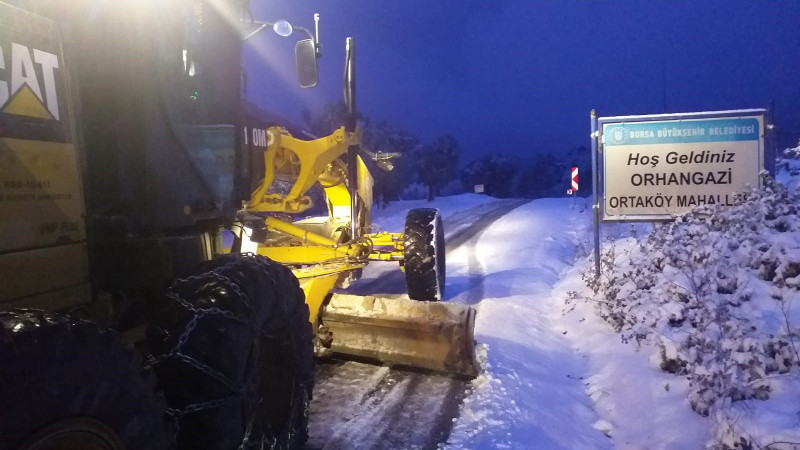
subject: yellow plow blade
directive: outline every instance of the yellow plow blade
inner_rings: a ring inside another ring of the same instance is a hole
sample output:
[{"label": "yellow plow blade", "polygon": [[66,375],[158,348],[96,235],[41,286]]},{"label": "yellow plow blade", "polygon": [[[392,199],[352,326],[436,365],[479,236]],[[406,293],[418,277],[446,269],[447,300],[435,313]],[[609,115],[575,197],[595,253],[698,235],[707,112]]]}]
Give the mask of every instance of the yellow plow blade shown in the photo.
[{"label": "yellow plow blade", "polygon": [[322,322],[332,333],[332,352],[372,359],[391,364],[421,368],[473,377],[477,375],[477,363],[475,358],[474,325],[476,312],[474,308],[459,304],[415,301],[401,296],[361,296],[342,294],[334,294],[322,313]]}]

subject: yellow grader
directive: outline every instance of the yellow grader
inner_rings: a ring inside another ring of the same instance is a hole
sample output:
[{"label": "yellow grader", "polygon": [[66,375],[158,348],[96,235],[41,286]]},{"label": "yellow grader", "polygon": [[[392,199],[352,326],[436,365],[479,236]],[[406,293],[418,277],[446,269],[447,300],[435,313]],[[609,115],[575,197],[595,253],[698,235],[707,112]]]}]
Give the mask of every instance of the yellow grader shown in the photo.
[{"label": "yellow grader", "polygon": [[[284,128],[253,126],[245,116],[242,97],[242,46],[257,31],[270,27],[280,34],[308,33],[295,47],[301,87],[316,85],[319,50],[316,34],[284,22],[256,22],[243,0],[0,0],[0,450],[91,449],[156,449],[301,448],[305,440],[314,380],[314,356],[338,354],[468,376],[475,375],[473,331],[475,311],[469,307],[441,302],[445,284],[443,223],[436,209],[411,210],[402,233],[374,232],[370,216],[373,180],[362,157],[356,126],[353,43],[347,41],[345,89],[349,115],[344,126],[326,137],[308,141],[295,138]],[[345,289],[369,262],[397,263],[405,273],[408,296],[350,296]],[[328,214],[310,216],[316,200]]]}]

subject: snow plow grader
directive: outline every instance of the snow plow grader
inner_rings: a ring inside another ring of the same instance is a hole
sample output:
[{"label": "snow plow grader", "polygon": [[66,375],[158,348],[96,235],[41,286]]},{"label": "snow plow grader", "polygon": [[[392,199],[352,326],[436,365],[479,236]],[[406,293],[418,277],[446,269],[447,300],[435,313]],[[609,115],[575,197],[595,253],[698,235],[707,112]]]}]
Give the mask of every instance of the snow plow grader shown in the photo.
[{"label": "snow plow grader", "polygon": [[[290,267],[300,283],[310,310],[310,321],[316,331],[317,354],[337,353],[362,357],[391,363],[474,376],[475,367],[472,331],[475,311],[456,304],[433,303],[442,299],[445,279],[445,251],[442,220],[436,209],[416,209],[408,212],[404,233],[370,233],[370,217],[372,178],[358,151],[357,134],[342,127],[329,136],[311,141],[298,140],[279,127],[267,129],[267,147],[264,153],[265,176],[240,215],[242,225],[239,238],[257,241],[255,252]],[[409,296],[358,296],[330,292],[354,281],[369,261],[398,262],[404,270]],[[328,214],[294,221],[283,219],[281,215],[301,215],[315,203],[307,193],[315,184],[323,188]],[[292,184],[287,194],[271,193],[281,178]],[[353,163],[347,164],[342,157],[348,157]]]},{"label": "snow plow grader", "polygon": [[[242,47],[247,39],[270,26],[280,35],[309,34],[295,45],[301,86],[316,85],[319,46],[315,34],[282,21],[270,23],[254,21],[247,0],[11,0],[0,2],[0,450],[80,448],[105,449],[157,449],[300,448],[305,441],[314,380],[314,356],[338,354],[470,376],[475,374],[473,341],[474,309],[441,302],[445,275],[443,228],[436,209],[411,210],[403,233],[373,232],[370,218],[372,178],[360,154],[356,125],[352,41],[348,45],[346,96],[350,114],[344,127],[321,139],[302,141],[279,127],[257,126],[243,113]],[[409,296],[350,296],[343,290],[369,262],[396,263],[405,271]],[[310,218],[315,203],[328,213]]]}]

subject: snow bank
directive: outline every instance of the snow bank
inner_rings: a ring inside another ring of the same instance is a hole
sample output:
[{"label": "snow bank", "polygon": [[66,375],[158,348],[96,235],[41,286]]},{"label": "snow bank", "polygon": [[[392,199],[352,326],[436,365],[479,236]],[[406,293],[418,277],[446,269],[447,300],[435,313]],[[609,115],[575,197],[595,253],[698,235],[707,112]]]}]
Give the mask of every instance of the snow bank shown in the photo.
[{"label": "snow bank", "polygon": [[[678,396],[669,402],[653,401],[659,415],[666,412],[686,429],[694,430],[694,447],[704,444],[714,448],[761,448],[780,442],[800,442],[798,397],[800,330],[800,218],[800,197],[769,179],[763,189],[750,191],[736,207],[709,206],[696,209],[672,223],[656,227],[647,237],[615,241],[605,247],[602,258],[603,274],[598,281],[588,274],[583,278],[594,292],[575,284],[570,300],[578,303],[579,315],[591,314],[586,305],[615,329],[623,341],[643,346],[653,365],[678,377],[660,376],[665,391],[674,390]],[[707,420],[692,419],[675,410],[675,399]],[[620,394],[608,380],[597,379],[598,385],[612,392],[613,403],[619,402]],[[598,410],[621,422],[613,407],[598,400]],[[650,387],[639,394],[653,393],[658,383],[649,382]],[[602,377],[605,368],[598,366],[594,377]]]},{"label": "snow bank", "polygon": [[564,270],[570,267],[577,251],[571,231],[576,225],[576,216],[565,212],[585,210],[584,199],[541,199],[521,206],[497,221],[474,242],[468,243],[450,253],[447,275],[457,284],[460,277],[479,277],[481,282],[465,285],[472,288],[458,293],[450,300],[475,304],[477,309],[476,338],[483,347],[484,371],[473,383],[446,447],[455,449],[584,448],[611,448],[611,443],[602,432],[603,427],[584,389],[585,360],[576,356],[559,327],[552,326],[561,313],[557,295],[553,295],[552,289]]}]

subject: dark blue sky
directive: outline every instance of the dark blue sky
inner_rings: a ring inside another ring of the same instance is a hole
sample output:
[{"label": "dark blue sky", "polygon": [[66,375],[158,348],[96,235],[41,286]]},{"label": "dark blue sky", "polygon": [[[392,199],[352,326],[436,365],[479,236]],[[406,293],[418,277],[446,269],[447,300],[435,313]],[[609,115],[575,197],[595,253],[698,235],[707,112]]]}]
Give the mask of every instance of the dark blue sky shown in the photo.
[{"label": "dark blue sky", "polygon": [[356,40],[358,108],[374,119],[383,119],[426,140],[447,132],[459,138],[467,160],[481,153],[530,154],[539,151],[560,151],[588,143],[590,109],[595,108],[601,116],[766,107],[774,98],[779,131],[800,133],[800,0],[592,0],[261,0],[250,0],[253,13],[260,20],[284,19],[311,28],[313,12],[320,12],[323,49],[320,86],[310,90],[296,88],[293,59],[293,41],[265,32],[253,39],[246,51],[250,99],[295,121],[304,107],[317,111],[324,103],[341,99],[345,36],[353,36]]}]

